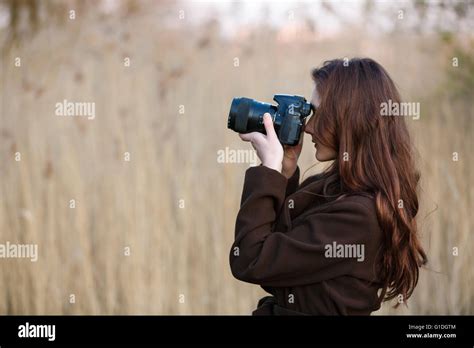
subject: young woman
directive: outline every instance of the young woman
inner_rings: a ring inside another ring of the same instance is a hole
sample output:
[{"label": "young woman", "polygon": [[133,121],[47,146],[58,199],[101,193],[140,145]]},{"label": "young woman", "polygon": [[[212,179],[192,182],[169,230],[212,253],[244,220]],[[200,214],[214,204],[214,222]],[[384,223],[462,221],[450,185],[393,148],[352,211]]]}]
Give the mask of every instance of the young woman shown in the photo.
[{"label": "young woman", "polygon": [[302,149],[302,134],[299,146],[282,148],[268,114],[263,118],[267,135],[259,133],[240,134],[241,139],[252,143],[262,164],[246,171],[240,210],[236,220],[235,239],[230,252],[230,263],[233,276],[243,281],[258,284],[271,295],[261,299],[253,315],[283,315],[302,314],[325,315],[367,315],[380,308],[381,302],[394,299],[400,304],[410,297],[418,281],[419,268],[428,261],[417,237],[416,215],[418,210],[417,187],[419,176],[414,164],[409,134],[403,117],[381,116],[382,103],[400,103],[399,93],[387,72],[372,59],[354,59],[347,61],[336,59],[324,63],[321,68],[313,70],[315,86],[311,102],[315,111],[305,126],[305,132],[311,136],[316,152],[315,157],[319,162],[334,161],[323,173],[308,178],[299,185],[299,169],[297,161]]}]

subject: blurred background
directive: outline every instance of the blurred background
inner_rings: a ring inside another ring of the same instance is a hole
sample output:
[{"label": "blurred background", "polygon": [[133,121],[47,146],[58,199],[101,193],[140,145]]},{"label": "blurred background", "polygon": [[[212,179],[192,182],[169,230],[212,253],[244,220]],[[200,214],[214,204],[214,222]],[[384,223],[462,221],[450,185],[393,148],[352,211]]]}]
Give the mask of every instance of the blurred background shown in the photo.
[{"label": "blurred background", "polygon": [[[0,314],[250,314],[264,292],[259,286],[243,283],[232,277],[228,260],[247,162],[218,161],[221,151],[254,150],[225,126],[232,97],[247,96],[270,103],[275,93],[301,94],[309,98],[313,89],[310,70],[331,58],[372,57],[384,66],[395,81],[405,101],[421,103],[420,120],[407,119],[418,152],[417,161],[422,174],[419,230],[430,260],[408,305],[395,310],[387,302],[377,314],[474,314],[473,223],[473,99],[474,78],[473,1],[415,1],[411,2],[339,1],[237,1],[231,2],[99,0],[95,1],[63,0],[0,0],[1,89],[0,158],[0,243],[33,243],[38,245],[38,262],[22,259],[0,259]],[[95,103],[95,118],[56,116],[55,105],[64,101]],[[304,148],[300,163],[303,179],[322,170],[314,158],[314,148]]]}]

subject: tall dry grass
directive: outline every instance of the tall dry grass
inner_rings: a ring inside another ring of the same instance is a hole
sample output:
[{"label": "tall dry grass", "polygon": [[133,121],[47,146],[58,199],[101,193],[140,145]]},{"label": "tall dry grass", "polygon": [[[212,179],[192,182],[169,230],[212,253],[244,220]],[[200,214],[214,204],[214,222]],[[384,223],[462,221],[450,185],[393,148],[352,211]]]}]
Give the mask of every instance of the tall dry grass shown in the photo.
[{"label": "tall dry grass", "polygon": [[[1,66],[1,111],[0,149],[1,159],[0,242],[39,244],[39,260],[35,263],[20,259],[0,259],[0,314],[249,314],[264,293],[258,286],[238,282],[232,276],[227,262],[246,164],[221,164],[217,162],[217,151],[227,146],[234,149],[250,149],[225,125],[229,104],[234,96],[248,96],[269,102],[275,92],[311,95],[310,69],[328,58],[348,56],[370,56],[384,65],[397,82],[406,101],[422,101],[420,121],[408,121],[418,149],[423,188],[420,221],[421,232],[430,262],[427,270],[422,270],[419,284],[408,307],[395,311],[387,305],[378,313],[451,314],[474,312],[474,273],[470,257],[473,248],[472,189],[472,101],[454,96],[444,90],[451,50],[447,45],[443,51],[436,37],[394,36],[373,39],[354,30],[352,34],[318,42],[281,43],[275,40],[275,33],[264,28],[242,41],[227,42],[219,37],[215,24],[197,28],[177,25],[175,29],[167,28],[156,19],[169,12],[139,11],[130,16],[99,17],[89,12],[74,21],[42,27],[35,35],[3,52]],[[96,102],[96,118],[92,120],[54,116],[55,104],[63,100]],[[300,165],[303,170],[314,164],[312,149],[304,148]],[[22,68],[14,67],[14,57],[21,57]],[[123,57],[131,57],[131,67],[124,67]],[[460,161],[453,163],[451,154],[459,152]],[[70,199],[76,199],[76,209],[69,209]],[[452,256],[452,247],[459,247],[459,256]],[[125,152],[130,152],[130,162],[124,161]],[[21,161],[15,161],[15,152],[21,153]],[[239,67],[234,66],[234,57],[239,57]],[[70,303],[70,294],[75,294],[75,303]],[[131,255],[123,255],[129,246]],[[305,175],[315,174],[317,167]]]}]

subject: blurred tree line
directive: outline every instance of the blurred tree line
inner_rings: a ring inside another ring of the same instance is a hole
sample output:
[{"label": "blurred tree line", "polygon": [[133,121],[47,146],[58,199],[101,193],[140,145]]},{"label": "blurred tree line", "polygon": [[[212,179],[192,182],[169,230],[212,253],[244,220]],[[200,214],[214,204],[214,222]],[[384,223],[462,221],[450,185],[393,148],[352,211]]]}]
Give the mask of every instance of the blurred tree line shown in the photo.
[{"label": "blurred tree line", "polygon": [[[418,0],[412,2],[396,1],[381,8],[380,3],[373,0],[366,0],[362,6],[363,17],[360,21],[362,27],[366,27],[367,23],[372,23],[375,16],[391,17],[399,11],[412,19],[408,22],[394,21],[393,33],[410,31],[414,34],[422,35],[430,32],[436,34],[440,41],[440,50],[444,50],[444,54],[450,55],[457,58],[460,69],[448,69],[448,83],[454,95],[461,96],[469,96],[474,88],[474,70],[473,43],[472,37],[474,22],[474,0],[444,0],[440,1]],[[2,29],[3,33],[0,44],[4,55],[14,44],[19,44],[32,37],[42,27],[48,25],[61,26],[66,23],[72,10],[79,14],[96,11],[105,0],[0,0],[0,17],[6,18],[7,22]],[[129,16],[139,13],[139,10],[149,6],[164,6],[173,7],[180,3],[168,1],[152,2],[140,0],[118,0],[114,3],[121,16]],[[324,1],[320,3],[322,12],[337,18],[343,23],[344,18],[337,13],[341,3]],[[467,33],[467,41],[460,42],[456,36],[461,32]]]},{"label": "blurred tree line", "polygon": [[[474,21],[474,0],[417,0],[413,2],[395,1],[380,12],[380,4],[374,0],[365,0],[363,7],[364,17],[369,18],[373,15],[388,15],[387,10],[391,12],[401,10],[407,13],[416,13],[416,20],[405,29],[420,32],[427,30],[435,30],[441,33],[449,32],[454,33],[464,28],[472,29]],[[0,0],[0,11],[6,12],[8,19],[7,29],[13,38],[18,39],[21,33],[34,32],[41,24],[52,22],[62,23],[67,20],[68,12],[72,9],[81,12],[99,7],[105,0]],[[150,2],[141,0],[117,0],[119,7],[129,13],[135,12],[138,8],[152,5],[167,6],[179,4],[171,1]],[[342,6],[340,2],[321,1],[322,12],[338,17],[338,8]]]}]

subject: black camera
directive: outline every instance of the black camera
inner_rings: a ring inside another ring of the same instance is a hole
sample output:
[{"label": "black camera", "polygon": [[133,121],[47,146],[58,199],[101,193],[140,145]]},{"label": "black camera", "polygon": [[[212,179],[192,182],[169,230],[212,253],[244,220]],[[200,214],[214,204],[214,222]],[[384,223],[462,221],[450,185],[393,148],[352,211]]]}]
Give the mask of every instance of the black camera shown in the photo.
[{"label": "black camera", "polygon": [[304,119],[311,114],[312,106],[305,98],[301,96],[278,94],[273,97],[273,100],[277,102],[278,106],[273,105],[261,102],[248,98],[234,98],[232,102],[228,118],[228,128],[240,133],[248,133],[256,131],[266,134],[265,128],[263,122],[263,114],[268,113],[271,115],[274,125],[275,130],[281,143],[288,145],[296,145],[299,141],[302,127],[304,123]]}]

